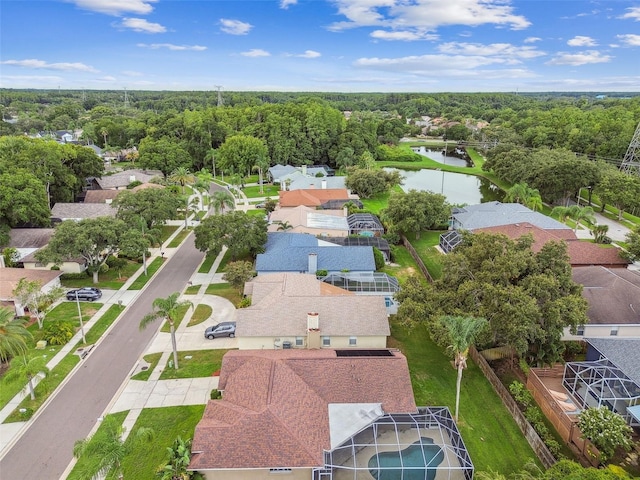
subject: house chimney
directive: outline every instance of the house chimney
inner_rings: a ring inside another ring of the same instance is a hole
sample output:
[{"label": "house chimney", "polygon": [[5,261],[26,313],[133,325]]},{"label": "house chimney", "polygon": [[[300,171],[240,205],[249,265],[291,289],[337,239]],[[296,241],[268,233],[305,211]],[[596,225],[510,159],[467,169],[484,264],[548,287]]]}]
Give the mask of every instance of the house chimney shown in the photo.
[{"label": "house chimney", "polygon": [[306,176],[307,174],[307,165],[302,165],[302,174]]},{"label": "house chimney", "polygon": [[321,182],[321,188],[323,189],[327,189],[327,181],[328,180],[324,179]]},{"label": "house chimney", "polygon": [[316,312],[311,312],[307,314],[307,326],[308,330],[319,330],[319,314]]},{"label": "house chimney", "polygon": [[315,274],[318,269],[317,262],[317,254],[315,253],[310,253],[308,256],[308,273],[313,274]]},{"label": "house chimney", "polygon": [[135,175],[130,175],[129,178],[129,183],[135,182],[136,180],[136,179]]}]

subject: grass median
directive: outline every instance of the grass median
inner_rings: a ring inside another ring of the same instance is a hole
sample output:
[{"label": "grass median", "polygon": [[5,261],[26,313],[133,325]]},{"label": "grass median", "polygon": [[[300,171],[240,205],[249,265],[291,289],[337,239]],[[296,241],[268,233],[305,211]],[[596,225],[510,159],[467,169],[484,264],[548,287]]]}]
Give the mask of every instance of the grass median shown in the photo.
[{"label": "grass median", "polygon": [[165,259],[160,257],[156,257],[151,263],[147,265],[147,273],[146,277],[143,271],[132,283],[127,290],[141,290],[146,284],[153,276],[163,263]]}]

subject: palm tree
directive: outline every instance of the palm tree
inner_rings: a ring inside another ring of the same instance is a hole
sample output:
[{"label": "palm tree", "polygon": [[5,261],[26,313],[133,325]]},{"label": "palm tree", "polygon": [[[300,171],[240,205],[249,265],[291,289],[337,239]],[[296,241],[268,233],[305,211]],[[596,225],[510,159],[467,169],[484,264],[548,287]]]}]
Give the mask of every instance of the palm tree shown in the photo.
[{"label": "palm tree", "polygon": [[543,203],[542,198],[538,190],[539,189],[529,189],[529,195],[525,203],[527,207],[534,211],[541,211],[543,207]]},{"label": "palm tree", "polygon": [[281,222],[277,229],[279,231],[286,231],[291,229],[294,227],[288,221],[285,221]]},{"label": "palm tree", "polygon": [[196,188],[200,194],[201,201],[204,208],[204,194],[209,194],[210,186],[214,179],[214,177],[208,170],[203,168],[195,174],[196,176],[196,181],[193,188]]},{"label": "palm tree", "polygon": [[455,365],[458,371],[456,389],[455,421],[458,422],[459,411],[460,391],[463,369],[466,368],[466,361],[469,349],[474,342],[477,336],[487,324],[487,320],[483,318],[477,317],[445,316],[439,319],[448,332],[451,343],[449,347],[454,353]]},{"label": "palm tree", "polygon": [[11,358],[19,355],[23,355],[27,350],[27,341],[32,340],[32,336],[25,326],[26,320],[22,318],[15,318],[14,312],[7,308],[0,308],[0,362],[6,362]]},{"label": "palm tree", "polygon": [[235,205],[235,200],[231,194],[227,192],[223,191],[217,191],[212,195],[211,203],[216,213],[224,214],[225,208],[233,209]]},{"label": "palm tree", "polygon": [[606,243],[607,234],[609,229],[609,225],[603,224],[601,225],[594,225],[591,230],[591,232],[594,237],[594,242],[599,244]]},{"label": "palm tree", "polygon": [[173,183],[181,185],[183,196],[185,193],[185,186],[188,184],[193,184],[195,181],[195,176],[187,168],[183,167],[178,167],[173,171],[169,177],[169,181]]},{"label": "palm tree", "polygon": [[79,440],[74,444],[73,453],[76,458],[82,457],[87,460],[84,467],[80,469],[80,478],[85,479],[104,478],[111,474],[123,479],[122,462],[135,446],[142,443],[150,443],[155,435],[153,429],[146,427],[141,427],[137,429],[131,441],[124,441],[123,436],[125,429],[113,416],[109,415],[103,420],[102,424],[93,436],[83,440]]},{"label": "palm tree", "polygon": [[264,194],[263,181],[263,171],[269,167],[269,163],[266,158],[257,158],[255,165],[252,168],[252,170],[257,170],[259,174],[259,176],[260,194]]},{"label": "palm tree", "polygon": [[33,382],[36,377],[41,374],[43,377],[47,377],[49,373],[49,369],[46,366],[46,357],[39,355],[29,358],[25,354],[14,358],[11,363],[11,367],[5,376],[6,383],[24,382],[26,381],[29,391],[31,400],[35,400],[35,386]]},{"label": "palm tree", "polygon": [[577,232],[578,227],[581,221],[583,221],[592,225],[596,223],[595,213],[592,207],[588,206],[580,207],[576,205],[572,205],[569,209],[569,215],[575,222],[574,232]]},{"label": "palm tree", "polygon": [[562,206],[558,206],[553,208],[551,212],[551,216],[557,216],[559,221],[563,222],[567,221],[566,220],[569,216],[570,211],[570,207]]},{"label": "palm tree", "polygon": [[506,202],[510,202],[523,203],[523,200],[527,197],[527,193],[528,187],[526,183],[516,183],[510,188],[506,192],[504,199]]},{"label": "palm tree", "polygon": [[193,308],[193,303],[189,301],[178,301],[179,292],[174,292],[166,298],[156,298],[153,302],[153,311],[143,317],[140,323],[140,329],[144,329],[151,323],[161,318],[167,320],[170,326],[171,339],[173,350],[174,364],[176,371],[178,368],[178,363],[177,346],[175,334],[175,322],[180,319],[177,318],[179,308],[187,306]]}]

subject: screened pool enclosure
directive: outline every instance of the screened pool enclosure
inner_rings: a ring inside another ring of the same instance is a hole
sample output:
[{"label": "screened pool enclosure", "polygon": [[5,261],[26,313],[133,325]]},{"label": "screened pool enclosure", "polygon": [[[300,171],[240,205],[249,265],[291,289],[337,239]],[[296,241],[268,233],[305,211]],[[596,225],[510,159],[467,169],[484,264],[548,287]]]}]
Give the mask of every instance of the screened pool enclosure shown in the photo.
[{"label": "screened pool enclosure", "polygon": [[325,468],[315,472],[314,478],[320,480],[471,480],[473,476],[473,465],[457,428],[448,409],[444,407],[421,407],[416,414],[390,414],[384,415],[354,435],[337,447],[325,453]]}]

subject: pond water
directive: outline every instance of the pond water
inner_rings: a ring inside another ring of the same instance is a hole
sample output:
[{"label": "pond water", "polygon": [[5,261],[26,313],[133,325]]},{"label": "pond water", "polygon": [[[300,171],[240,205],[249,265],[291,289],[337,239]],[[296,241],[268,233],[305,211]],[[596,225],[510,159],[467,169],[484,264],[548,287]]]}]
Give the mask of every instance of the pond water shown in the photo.
[{"label": "pond water", "polygon": [[465,204],[470,205],[494,201],[503,201],[503,192],[489,181],[483,178],[471,175],[435,170],[422,169],[417,171],[413,171],[390,168],[384,168],[388,171],[399,171],[404,178],[402,188],[406,193],[410,190],[426,190],[445,195],[449,203],[455,205]]},{"label": "pond water", "polygon": [[411,147],[414,152],[440,163],[462,167],[466,167],[469,166],[466,159],[461,157],[456,156],[455,149],[449,147],[445,156],[445,148],[435,149],[427,148],[423,145],[418,147]]}]

